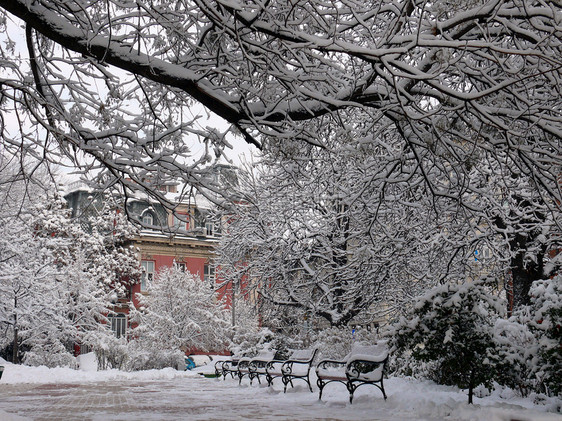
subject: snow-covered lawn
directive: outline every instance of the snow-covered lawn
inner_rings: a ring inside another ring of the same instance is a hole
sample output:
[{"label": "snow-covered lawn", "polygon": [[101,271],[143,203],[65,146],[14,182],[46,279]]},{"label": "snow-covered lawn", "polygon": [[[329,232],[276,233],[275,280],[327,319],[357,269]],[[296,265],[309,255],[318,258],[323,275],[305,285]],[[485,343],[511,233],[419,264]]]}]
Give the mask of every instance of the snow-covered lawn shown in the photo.
[{"label": "snow-covered lawn", "polygon": [[[56,408],[65,408],[85,419],[147,419],[151,420],[184,419],[269,419],[392,420],[440,420],[545,421],[562,420],[562,414],[551,412],[561,405],[560,400],[537,397],[519,398],[509,391],[495,391],[489,396],[477,398],[474,405],[467,405],[466,393],[453,387],[440,386],[430,382],[410,379],[391,378],[384,382],[389,399],[385,402],[377,389],[370,386],[359,387],[352,405],[348,403],[345,387],[339,383],[326,386],[322,402],[318,401],[317,389],[313,395],[306,388],[303,383],[283,395],[281,382],[275,383],[273,388],[250,384],[245,379],[240,387],[237,380],[204,378],[195,372],[183,372],[172,369],[126,372],[116,370],[102,371],[84,371],[61,368],[31,367],[7,364],[0,385],[0,421],[53,417]],[[120,405],[82,407],[79,401],[86,394],[98,394],[103,397],[111,387],[114,396],[123,395],[131,407],[125,413]],[[65,404],[49,405],[48,400],[60,400],[64,396]],[[76,409],[68,408],[74,404],[71,396],[76,396]],[[16,390],[27,390],[27,395],[18,394]],[[44,406],[46,413],[36,406]],[[45,390],[59,392],[47,394]]]}]

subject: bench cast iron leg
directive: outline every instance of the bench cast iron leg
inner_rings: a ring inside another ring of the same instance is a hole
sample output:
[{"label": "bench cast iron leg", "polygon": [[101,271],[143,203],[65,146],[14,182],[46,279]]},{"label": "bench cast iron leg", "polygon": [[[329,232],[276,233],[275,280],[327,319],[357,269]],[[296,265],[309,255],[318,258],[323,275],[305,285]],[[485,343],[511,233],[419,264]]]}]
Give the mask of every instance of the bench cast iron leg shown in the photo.
[{"label": "bench cast iron leg", "polygon": [[317,379],[317,385],[319,389],[319,400],[323,399],[322,398],[322,395],[324,384],[322,380],[321,379]]},{"label": "bench cast iron leg", "polygon": [[353,395],[356,388],[351,381],[348,381],[346,385],[348,390],[350,394],[350,395],[349,399],[351,405],[353,400]]}]

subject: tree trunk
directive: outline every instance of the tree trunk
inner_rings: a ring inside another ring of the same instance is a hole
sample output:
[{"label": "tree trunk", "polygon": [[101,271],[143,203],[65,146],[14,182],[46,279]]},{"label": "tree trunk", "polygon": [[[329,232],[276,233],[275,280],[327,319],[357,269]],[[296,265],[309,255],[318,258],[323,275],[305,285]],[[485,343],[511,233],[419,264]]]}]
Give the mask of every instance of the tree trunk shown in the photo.
[{"label": "tree trunk", "polygon": [[470,373],[469,382],[468,401],[469,404],[473,404],[473,400],[474,384],[474,369],[471,369]]},{"label": "tree trunk", "polygon": [[522,306],[530,304],[530,300],[529,291],[533,281],[541,279],[541,274],[535,272],[536,271],[519,266],[512,268],[513,300],[513,307],[518,308]]},{"label": "tree trunk", "polygon": [[525,305],[530,305],[530,299],[529,292],[533,282],[544,278],[544,260],[546,251],[546,247],[541,247],[535,254],[535,260],[524,262],[525,251],[534,238],[529,238],[529,236],[517,234],[511,244],[513,249],[518,250],[517,254],[511,258],[511,269],[513,296],[513,308],[515,309]]},{"label": "tree trunk", "polygon": [[18,346],[19,341],[18,334],[18,317],[17,313],[18,303],[18,299],[17,294],[14,298],[14,304],[13,321],[14,335],[13,339],[12,360],[13,365],[19,363],[18,355],[19,351]]},{"label": "tree trunk", "polygon": [[18,345],[19,340],[18,335],[18,329],[14,328],[13,346],[12,355],[12,363],[17,364],[19,363],[18,354],[19,350]]}]

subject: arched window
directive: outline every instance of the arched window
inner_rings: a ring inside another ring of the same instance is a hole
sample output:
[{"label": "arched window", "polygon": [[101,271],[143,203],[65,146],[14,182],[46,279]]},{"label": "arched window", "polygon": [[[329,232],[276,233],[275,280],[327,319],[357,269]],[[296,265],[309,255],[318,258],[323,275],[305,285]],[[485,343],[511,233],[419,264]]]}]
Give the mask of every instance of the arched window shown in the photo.
[{"label": "arched window", "polygon": [[126,336],[127,319],[126,315],[122,313],[118,313],[116,314],[112,314],[108,315],[108,325],[114,334],[118,338]]},{"label": "arched window", "polygon": [[142,221],[143,225],[147,225],[149,226],[154,224],[154,218],[152,213],[148,211],[147,211],[143,213],[142,217]]}]

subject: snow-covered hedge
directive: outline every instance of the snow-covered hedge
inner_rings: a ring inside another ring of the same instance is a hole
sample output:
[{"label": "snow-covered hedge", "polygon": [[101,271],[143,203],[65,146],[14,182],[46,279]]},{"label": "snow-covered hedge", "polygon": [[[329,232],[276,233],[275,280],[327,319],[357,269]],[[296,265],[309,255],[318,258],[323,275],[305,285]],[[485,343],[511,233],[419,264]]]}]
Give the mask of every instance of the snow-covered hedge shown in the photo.
[{"label": "snow-covered hedge", "polygon": [[538,342],[538,352],[539,358],[535,373],[550,393],[562,395],[562,351],[562,274],[552,279],[534,282],[530,291],[534,319],[529,322],[530,329],[534,332]]}]

